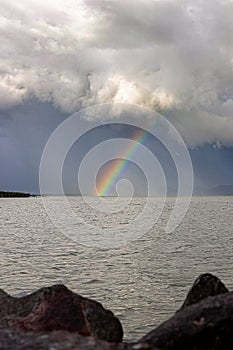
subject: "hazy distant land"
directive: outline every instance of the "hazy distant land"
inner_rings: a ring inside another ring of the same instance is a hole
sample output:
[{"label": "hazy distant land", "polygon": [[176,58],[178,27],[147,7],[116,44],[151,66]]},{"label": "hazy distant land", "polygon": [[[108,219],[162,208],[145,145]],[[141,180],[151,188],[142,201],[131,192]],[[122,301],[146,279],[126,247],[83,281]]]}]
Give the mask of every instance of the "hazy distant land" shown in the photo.
[{"label": "hazy distant land", "polygon": [[233,194],[233,185],[222,185],[214,187],[207,192],[207,195],[218,196],[232,196]]}]

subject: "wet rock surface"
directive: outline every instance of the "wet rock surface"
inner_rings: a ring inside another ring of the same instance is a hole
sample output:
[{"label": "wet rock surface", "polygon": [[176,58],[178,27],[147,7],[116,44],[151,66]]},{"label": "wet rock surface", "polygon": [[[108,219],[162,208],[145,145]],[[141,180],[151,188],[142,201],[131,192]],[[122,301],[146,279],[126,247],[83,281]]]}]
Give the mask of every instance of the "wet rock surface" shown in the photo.
[{"label": "wet rock surface", "polygon": [[199,302],[204,299],[210,296],[214,296],[222,294],[229,292],[225,285],[223,284],[219,278],[211,274],[207,273],[201,275],[196,279],[187,296],[181,308],[182,309],[189,306]]},{"label": "wet rock surface", "polygon": [[58,331],[54,332],[46,333],[27,332],[17,331],[13,329],[0,329],[0,349],[3,350],[94,350],[92,349],[101,350],[126,350],[130,348],[125,344],[120,343],[116,344],[114,343],[110,343],[91,337],[84,337],[77,334],[72,333],[65,331]]},{"label": "wet rock surface", "polygon": [[0,349],[3,350],[161,350],[151,345],[144,343],[137,344],[115,343],[111,343],[92,337],[85,337],[78,334],[65,331],[56,331],[47,333],[35,332],[26,332],[17,330],[15,329],[10,328],[6,329],[0,329]]},{"label": "wet rock surface", "polygon": [[122,327],[120,321],[114,316],[112,312],[103,308],[101,304],[92,300],[83,297],[71,291],[62,285],[56,285],[51,287],[43,288],[29,295],[19,298],[12,297],[3,291],[0,292],[0,327],[10,327],[17,328],[28,331],[49,332],[56,330],[63,330],[71,332],[76,332],[81,335],[86,336],[93,336],[97,338],[111,342],[118,342],[122,341],[123,333]]}]

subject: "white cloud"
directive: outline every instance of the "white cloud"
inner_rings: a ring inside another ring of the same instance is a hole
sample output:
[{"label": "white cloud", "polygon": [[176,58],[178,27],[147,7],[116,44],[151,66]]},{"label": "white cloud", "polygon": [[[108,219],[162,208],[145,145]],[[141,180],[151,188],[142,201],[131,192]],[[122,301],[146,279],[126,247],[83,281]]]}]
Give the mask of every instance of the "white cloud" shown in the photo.
[{"label": "white cloud", "polygon": [[161,111],[173,110],[172,117],[175,125],[179,126],[188,143],[199,144],[214,140],[229,144],[233,142],[233,127],[232,122],[233,106],[224,114],[226,102],[230,106],[233,96],[233,1],[214,0],[136,0],[65,0],[30,0],[12,1],[0,0],[0,32],[1,42],[0,65],[0,108],[8,108],[26,101],[33,96],[42,101],[50,102],[65,112],[70,113],[78,109],[98,103],[111,102],[125,102],[141,104]]}]

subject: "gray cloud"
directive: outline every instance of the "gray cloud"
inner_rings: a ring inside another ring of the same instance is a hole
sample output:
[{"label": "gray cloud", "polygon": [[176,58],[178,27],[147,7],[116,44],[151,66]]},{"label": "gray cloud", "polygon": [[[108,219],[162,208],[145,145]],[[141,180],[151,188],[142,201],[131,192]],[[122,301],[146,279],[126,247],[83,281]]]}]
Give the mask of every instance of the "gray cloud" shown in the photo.
[{"label": "gray cloud", "polygon": [[221,0],[137,0],[91,0],[79,1],[69,0],[65,2],[61,0],[42,1],[32,0],[12,1],[0,0],[0,31],[1,43],[0,66],[0,109],[6,109],[24,103],[28,100],[35,97],[41,101],[51,103],[65,113],[71,113],[81,108],[99,103],[112,102],[138,103],[165,113],[181,131],[188,143],[192,145],[198,145],[207,142],[215,142],[225,144],[233,144],[233,107],[231,103],[233,96],[233,2]]}]

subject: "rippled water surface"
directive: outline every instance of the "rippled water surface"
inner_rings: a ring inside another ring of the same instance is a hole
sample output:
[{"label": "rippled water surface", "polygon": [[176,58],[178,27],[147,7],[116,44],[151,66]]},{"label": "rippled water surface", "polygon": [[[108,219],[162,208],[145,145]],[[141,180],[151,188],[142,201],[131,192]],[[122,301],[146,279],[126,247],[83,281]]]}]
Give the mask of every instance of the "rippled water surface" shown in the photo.
[{"label": "rippled water surface", "polygon": [[[193,198],[188,212],[183,221],[173,233],[165,234],[165,225],[172,207],[173,199],[169,198],[158,222],[144,235],[130,244],[113,249],[103,250],[78,244],[61,233],[50,221],[44,209],[41,198],[37,198],[0,199],[0,225],[1,235],[0,250],[1,272],[0,287],[13,295],[21,295],[46,285],[61,283],[65,284],[71,289],[83,295],[97,300],[110,309],[119,317],[123,325],[126,340],[136,340],[172,315],[182,302],[195,278],[201,273],[210,272],[218,275],[231,290],[233,280],[232,225],[233,197],[197,197]],[[112,218],[105,214],[101,219],[89,209],[83,205],[82,198],[75,197],[70,200],[73,206],[84,215],[89,222],[97,222],[102,225],[114,225],[115,221],[123,225],[130,220],[130,214],[136,215],[143,205],[144,198],[134,198],[130,204],[130,209],[120,213]]]}]

